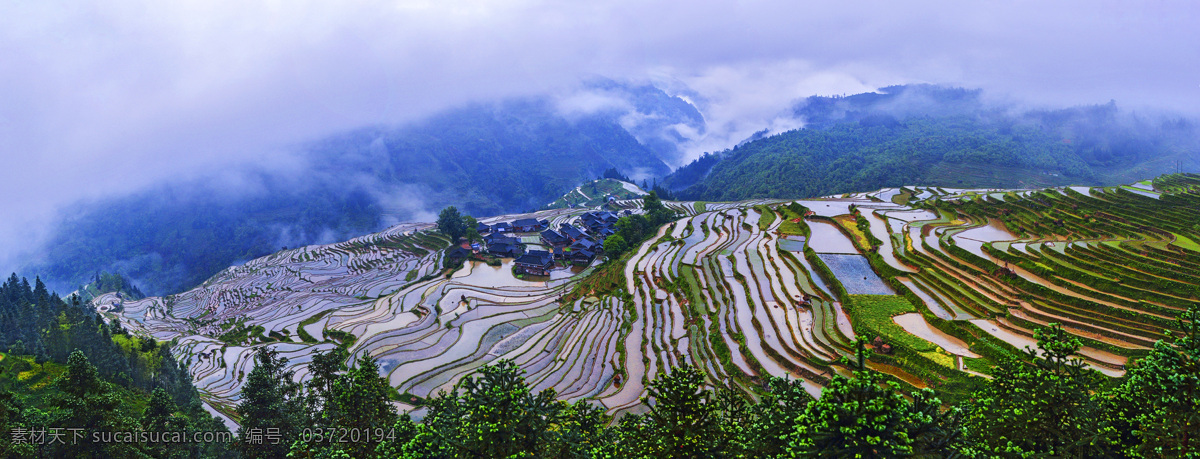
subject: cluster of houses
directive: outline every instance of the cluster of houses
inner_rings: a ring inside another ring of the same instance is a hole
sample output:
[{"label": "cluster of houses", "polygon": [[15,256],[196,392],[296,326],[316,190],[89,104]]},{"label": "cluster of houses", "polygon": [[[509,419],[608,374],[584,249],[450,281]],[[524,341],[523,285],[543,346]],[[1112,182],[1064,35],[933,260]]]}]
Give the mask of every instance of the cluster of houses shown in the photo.
[{"label": "cluster of houses", "polygon": [[[615,225],[619,218],[615,212],[603,211],[596,211],[583,214],[580,218],[582,224],[589,234],[602,240],[616,233]],[[622,213],[627,216],[631,214],[630,210],[626,210]]]},{"label": "cluster of houses", "polygon": [[[490,225],[480,223],[476,229],[484,238],[487,252],[500,257],[514,258],[514,272],[546,276],[558,260],[579,264],[589,264],[603,251],[602,240],[615,233],[615,224],[619,216],[612,212],[599,211],[585,213],[581,218],[582,228],[564,222],[558,229],[551,228],[548,221],[529,218],[516,220],[511,222],[500,222]],[[549,250],[527,250],[519,237],[514,237],[511,233],[531,233],[539,231],[539,239]]]},{"label": "cluster of houses", "polygon": [[541,220],[529,218],[515,220],[511,222],[499,222],[492,225],[487,225],[482,223],[478,223],[477,230],[481,235],[489,232],[495,233],[532,232],[539,231],[549,226],[549,222],[543,219]]}]

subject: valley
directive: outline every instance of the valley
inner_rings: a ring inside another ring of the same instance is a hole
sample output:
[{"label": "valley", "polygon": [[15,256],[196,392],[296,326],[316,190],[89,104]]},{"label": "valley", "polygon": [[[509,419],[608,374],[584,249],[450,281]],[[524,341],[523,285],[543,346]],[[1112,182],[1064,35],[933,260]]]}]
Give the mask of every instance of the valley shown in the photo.
[{"label": "valley", "polygon": [[[1144,356],[1165,331],[1178,328],[1175,318],[1200,297],[1200,222],[1200,176],[1184,173],[1119,187],[1064,187],[1018,190],[966,189],[914,186],[799,200],[758,199],[734,202],[665,201],[678,217],[630,252],[616,289],[597,289],[587,280],[604,269],[600,256],[585,268],[555,267],[548,276],[513,276],[509,258],[496,267],[474,260],[445,273],[448,240],[432,224],[408,223],[343,242],[285,250],[226,269],[196,288],[180,294],[130,301],[108,294],[91,303],[135,333],[175,342],[176,356],[188,367],[209,409],[230,420],[257,347],[273,347],[304,380],[312,353],[343,347],[354,357],[369,352],[397,392],[397,408],[411,410],[480,367],[506,358],[520,365],[534,390],[552,388],[564,400],[593,400],[610,414],[643,412],[647,381],[685,363],[697,367],[709,381],[754,396],[766,375],[799,379],[814,397],[833,375],[852,373],[843,357],[852,357],[856,337],[865,339],[871,352],[866,365],[905,385],[935,388],[950,398],[965,396],[989,376],[996,361],[1022,357],[1020,349],[1034,344],[1033,330],[1055,322],[1084,343],[1080,353],[1088,366],[1110,376],[1122,376],[1129,361]],[[575,207],[481,219],[486,224],[530,218],[546,221],[551,228],[582,224],[583,215],[596,208]],[[609,205],[640,214],[640,199],[622,199]],[[538,245],[537,233],[523,233],[524,243]]]}]

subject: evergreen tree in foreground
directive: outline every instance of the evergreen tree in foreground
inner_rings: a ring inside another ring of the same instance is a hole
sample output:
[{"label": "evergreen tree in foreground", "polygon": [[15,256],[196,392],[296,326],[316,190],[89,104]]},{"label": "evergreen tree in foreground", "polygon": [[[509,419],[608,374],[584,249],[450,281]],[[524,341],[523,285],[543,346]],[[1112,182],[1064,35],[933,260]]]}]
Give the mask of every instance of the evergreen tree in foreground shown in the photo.
[{"label": "evergreen tree in foreground", "polygon": [[291,445],[288,457],[372,457],[383,439],[395,438],[394,427],[398,419],[394,407],[389,403],[391,389],[386,378],[380,376],[377,362],[365,352],[360,356],[354,368],[348,369],[343,365],[337,365],[347,357],[347,353],[340,348],[329,352],[316,354],[310,367],[314,375],[308,386],[308,411],[311,415],[306,426],[307,432]]},{"label": "evergreen tree in foreground", "polygon": [[646,415],[625,415],[617,427],[619,438],[614,452],[607,457],[722,457],[729,448],[730,438],[722,430],[722,417],[712,391],[708,389],[703,375],[688,365],[673,370],[650,383],[647,396],[641,400],[651,408]]},{"label": "evergreen tree in foreground", "polygon": [[965,449],[959,411],[955,408],[943,412],[941,402],[929,388],[910,393],[911,401],[902,396],[896,383],[884,381],[880,373],[865,368],[864,338],[857,341],[857,361],[853,378],[835,376],[823,390],[819,399],[808,405],[788,437],[788,457],[860,457],[953,456]]},{"label": "evergreen tree in foreground", "polygon": [[300,384],[293,381],[294,371],[286,370],[287,359],[278,356],[278,352],[266,347],[260,347],[255,354],[255,367],[249,374],[241,392],[242,398],[236,409],[242,418],[238,444],[239,450],[247,458],[282,458],[286,456],[292,442],[299,438],[304,422],[305,406]]},{"label": "evergreen tree in foreground", "polygon": [[128,438],[114,439],[118,432],[129,434],[136,432],[228,432],[221,421],[205,411],[186,371],[175,360],[169,343],[157,342],[150,337],[133,337],[115,321],[109,325],[89,306],[74,296],[65,301],[47,290],[39,279],[32,284],[13,275],[0,286],[0,351],[0,367],[0,430],[7,432],[0,440],[0,457],[227,457],[230,452],[226,443],[150,443]]},{"label": "evergreen tree in foreground", "polygon": [[414,425],[406,416],[396,424],[397,431],[405,434],[394,442],[382,445],[379,450],[384,457],[441,458],[479,457],[496,458],[586,458],[592,449],[606,442],[605,425],[608,419],[601,410],[584,401],[570,404],[556,399],[556,393],[549,389],[535,394],[521,376],[521,371],[513,362],[505,360],[480,368],[478,376],[465,378],[449,393],[443,392],[428,401],[429,410],[422,422]]},{"label": "evergreen tree in foreground", "polygon": [[1103,386],[1104,377],[1075,357],[1081,345],[1079,340],[1069,335],[1057,323],[1034,332],[1040,350],[1025,349],[1032,364],[1016,360],[1003,361],[993,374],[989,384],[975,394],[968,410],[967,425],[971,437],[985,454],[1016,457],[1027,456],[1114,457],[1119,447],[1116,430],[1101,414],[1100,401],[1090,392]]},{"label": "evergreen tree in foreground", "polygon": [[1200,457],[1200,306],[1194,306],[1181,315],[1179,328],[1183,332],[1171,342],[1159,340],[1149,355],[1133,366],[1124,382],[1103,398],[1106,403],[1105,419],[1117,427],[1130,456],[1161,457]]},{"label": "evergreen tree in foreground", "polygon": [[[857,362],[846,362],[853,370],[853,377],[834,376],[815,401],[805,391],[801,381],[767,377],[755,402],[727,388],[715,387],[696,369],[684,364],[648,383],[647,413],[623,415],[616,423],[592,402],[565,403],[550,389],[535,394],[514,362],[504,360],[480,368],[477,374],[463,379],[454,389],[426,401],[427,413],[419,424],[406,415],[397,418],[388,404],[389,389],[372,358],[361,355],[351,369],[339,363],[349,356],[340,350],[315,356],[307,396],[301,397],[282,361],[266,350],[255,357],[259,364],[243,394],[243,435],[254,426],[284,426],[293,421],[311,428],[376,429],[390,425],[387,439],[369,444],[333,444],[291,439],[289,457],[481,458],[753,458],[842,457],[1189,457],[1197,454],[1200,371],[1200,308],[1194,307],[1182,316],[1184,334],[1159,343],[1114,390],[1102,391],[1107,380],[1076,358],[1081,343],[1056,324],[1037,331],[1038,349],[1027,349],[1027,360],[1004,361],[970,401],[947,407],[928,388],[902,395],[897,384],[867,368],[863,341],[857,343]],[[142,420],[147,426],[170,422],[168,400],[157,392]],[[61,381],[65,392],[92,378],[86,367],[78,365]],[[280,457],[280,448],[243,448],[246,457]],[[311,417],[287,418],[287,413],[306,413]]]}]

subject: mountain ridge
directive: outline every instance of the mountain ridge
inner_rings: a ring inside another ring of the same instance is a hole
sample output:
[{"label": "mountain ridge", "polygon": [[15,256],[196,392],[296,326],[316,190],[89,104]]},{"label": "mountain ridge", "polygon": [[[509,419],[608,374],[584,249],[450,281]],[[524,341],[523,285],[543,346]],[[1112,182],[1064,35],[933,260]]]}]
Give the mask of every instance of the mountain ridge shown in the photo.
[{"label": "mountain ridge", "polygon": [[[704,155],[665,178],[662,183],[687,199],[724,200],[763,196],[798,198],[913,183],[965,187],[992,187],[1078,185],[1111,185],[1176,170],[1178,166],[1200,167],[1200,133],[1193,122],[1181,117],[1143,115],[1118,109],[1115,103],[1059,109],[1031,109],[984,102],[981,90],[931,85],[882,87],[878,92],[839,97],[811,96],[797,103],[791,112],[805,120],[805,128],[745,141],[728,150]],[[799,179],[810,185],[815,177],[830,177],[820,186],[794,186]],[[789,176],[777,172],[791,168],[809,175]],[[980,174],[990,168],[993,174]]]}]

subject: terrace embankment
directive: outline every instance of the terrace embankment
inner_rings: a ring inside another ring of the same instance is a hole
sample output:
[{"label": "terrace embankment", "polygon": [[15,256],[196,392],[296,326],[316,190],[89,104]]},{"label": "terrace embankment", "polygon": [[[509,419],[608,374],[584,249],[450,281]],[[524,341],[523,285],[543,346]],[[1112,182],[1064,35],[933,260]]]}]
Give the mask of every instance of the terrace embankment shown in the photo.
[{"label": "terrace embankment", "polygon": [[[766,375],[799,379],[815,395],[832,375],[847,373],[841,357],[852,356],[855,338],[868,340],[870,366],[912,386],[941,388],[951,398],[963,395],[1001,358],[1024,358],[1019,349],[1034,344],[1035,329],[1056,322],[1082,341],[1084,362],[1108,375],[1120,375],[1127,360],[1141,355],[1176,324],[1173,317],[1200,298],[1200,254],[1192,241],[1200,240],[1200,177],[1178,174],[1133,189],[947,190],[913,187],[803,201],[759,200],[731,203],[667,202],[679,218],[636,247],[622,267],[557,268],[544,278],[514,278],[509,259],[496,266],[474,261],[453,272],[442,271],[446,239],[426,224],[407,224],[341,243],[286,250],[227,269],[195,289],[176,295],[116,304],[104,294],[93,301],[107,317],[119,317],[132,332],[178,342],[174,352],[186,363],[211,410],[230,415],[257,348],[276,347],[303,379],[312,354],[343,346],[354,356],[369,352],[410,406],[451,386],[480,366],[503,358],[518,362],[535,388],[554,388],[562,398],[595,400],[611,412],[640,411],[647,381],[682,364],[696,365],[714,383],[753,395]],[[576,221],[586,209],[556,209],[521,216],[549,220],[553,226]],[[615,204],[638,211],[636,199]]]}]

